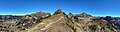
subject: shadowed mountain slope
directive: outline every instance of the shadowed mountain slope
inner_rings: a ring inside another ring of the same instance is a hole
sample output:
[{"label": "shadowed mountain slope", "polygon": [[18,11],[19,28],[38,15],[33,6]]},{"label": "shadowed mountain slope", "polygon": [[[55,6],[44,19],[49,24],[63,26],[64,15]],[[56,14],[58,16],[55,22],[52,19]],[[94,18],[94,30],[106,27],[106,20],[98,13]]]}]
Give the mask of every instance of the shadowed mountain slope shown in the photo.
[{"label": "shadowed mountain slope", "polygon": [[26,15],[22,17],[17,21],[16,22],[13,26],[14,27],[12,27],[9,29],[6,30],[10,30],[12,28],[13,32],[120,32],[119,26],[118,22],[119,24],[118,19],[118,18],[104,17],[95,17],[88,14],[84,12],[80,14],[75,14],[69,13],[68,15],[63,12],[59,9],[56,11],[55,12],[52,16],[50,13],[39,12],[32,14]]}]

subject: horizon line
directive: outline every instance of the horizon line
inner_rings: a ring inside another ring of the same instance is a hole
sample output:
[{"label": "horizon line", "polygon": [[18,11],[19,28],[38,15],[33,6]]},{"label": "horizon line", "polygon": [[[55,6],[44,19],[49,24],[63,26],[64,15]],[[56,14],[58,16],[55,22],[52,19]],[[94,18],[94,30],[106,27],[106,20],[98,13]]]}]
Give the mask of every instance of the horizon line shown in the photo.
[{"label": "horizon line", "polygon": [[[120,16],[116,16],[110,15],[94,15],[90,14],[90,15],[98,17],[104,17],[108,16],[115,17],[120,17]],[[33,13],[29,13],[25,14],[0,14],[1,15],[14,15],[23,16],[28,14],[32,14]],[[53,15],[52,13],[51,15]],[[68,14],[67,13],[67,15],[68,15]]]}]

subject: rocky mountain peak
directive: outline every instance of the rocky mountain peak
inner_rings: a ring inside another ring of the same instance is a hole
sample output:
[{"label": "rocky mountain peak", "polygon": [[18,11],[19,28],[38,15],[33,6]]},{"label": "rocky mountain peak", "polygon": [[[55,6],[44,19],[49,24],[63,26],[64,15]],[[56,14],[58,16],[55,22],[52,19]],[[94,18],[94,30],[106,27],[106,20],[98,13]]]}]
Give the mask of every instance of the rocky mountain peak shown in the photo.
[{"label": "rocky mountain peak", "polygon": [[56,11],[55,12],[53,15],[58,14],[66,14],[60,10],[62,9],[59,9]]},{"label": "rocky mountain peak", "polygon": [[[64,12],[62,12],[59,8],[54,14],[49,17],[50,18],[45,19],[37,25],[32,28],[29,30],[27,31],[30,32],[35,32],[33,31],[42,32],[63,32],[67,31],[70,32],[74,30],[73,28],[74,28],[72,20],[69,19]],[[59,28],[59,29],[58,30],[58,28]],[[39,30],[38,31],[38,29],[39,29]]]},{"label": "rocky mountain peak", "polygon": [[51,14],[49,13],[42,12],[38,12],[34,15],[38,15],[42,17],[43,18],[49,17]]},{"label": "rocky mountain peak", "polygon": [[72,18],[73,16],[72,12],[71,14],[70,12],[68,15],[69,18]]},{"label": "rocky mountain peak", "polygon": [[62,17],[67,17],[67,13],[66,15],[65,13],[60,10],[62,9],[57,9],[59,10],[55,11],[55,13],[48,18],[50,19],[54,19],[55,18],[56,19]]},{"label": "rocky mountain peak", "polygon": [[84,14],[88,14],[85,12],[81,13]]},{"label": "rocky mountain peak", "polygon": [[89,17],[92,16],[84,12],[79,15],[82,17]]},{"label": "rocky mountain peak", "polygon": [[89,15],[85,12],[84,12],[82,13],[80,14],[82,15]]},{"label": "rocky mountain peak", "polygon": [[71,13],[67,14],[69,15],[73,14]]},{"label": "rocky mountain peak", "polygon": [[[3,31],[1,30],[8,31],[6,30],[10,31],[8,30],[12,31],[10,30],[17,32],[120,32],[120,25],[118,21],[120,20],[120,18],[118,19],[119,18],[114,18],[116,19],[109,17],[111,16],[103,17],[103,19],[96,17],[90,15],[84,12],[80,14],[74,14],[70,13],[67,15],[59,9],[56,11],[55,12],[52,16],[50,13],[40,12],[39,12],[32,14],[26,15],[22,17],[20,18],[22,19],[17,20],[17,23],[15,20],[15,23],[10,23],[12,22],[8,23],[7,22],[9,21],[1,22],[0,23],[1,23],[0,27],[1,25],[0,29],[1,27],[0,32]],[[110,22],[109,22],[105,20],[115,20]],[[4,19],[2,20],[6,20],[8,19]],[[11,21],[13,22],[13,20]],[[5,28],[7,29],[4,29]]]}]

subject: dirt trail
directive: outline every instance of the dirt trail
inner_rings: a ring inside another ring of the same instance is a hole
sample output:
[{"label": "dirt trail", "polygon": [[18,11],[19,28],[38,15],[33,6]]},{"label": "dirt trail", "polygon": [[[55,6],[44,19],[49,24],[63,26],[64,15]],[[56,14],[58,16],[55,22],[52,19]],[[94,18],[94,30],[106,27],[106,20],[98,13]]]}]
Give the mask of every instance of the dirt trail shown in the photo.
[{"label": "dirt trail", "polygon": [[[63,18],[65,17],[60,17],[59,19],[54,22],[50,23],[45,26],[46,27],[40,30],[44,30],[49,28],[50,27],[47,27],[57,22]],[[29,31],[27,32],[31,32],[39,27],[39,25],[44,24],[46,23],[40,23],[36,25],[32,28],[27,30]]]}]

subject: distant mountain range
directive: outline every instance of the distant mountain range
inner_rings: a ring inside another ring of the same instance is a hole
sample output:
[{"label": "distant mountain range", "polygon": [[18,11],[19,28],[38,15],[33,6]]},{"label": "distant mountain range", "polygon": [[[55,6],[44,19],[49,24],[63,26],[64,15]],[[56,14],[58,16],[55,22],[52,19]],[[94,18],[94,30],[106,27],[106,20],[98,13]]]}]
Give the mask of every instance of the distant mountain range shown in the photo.
[{"label": "distant mountain range", "polygon": [[120,17],[113,17],[109,16],[103,17],[99,17],[93,16],[84,12],[80,14],[71,14],[73,13],[66,14],[59,9],[56,11],[55,12],[55,13],[51,15],[50,13],[40,12],[35,12],[37,13],[22,16],[18,16],[6,15],[0,15],[0,21],[1,19],[0,24],[0,32],[120,32]]}]

